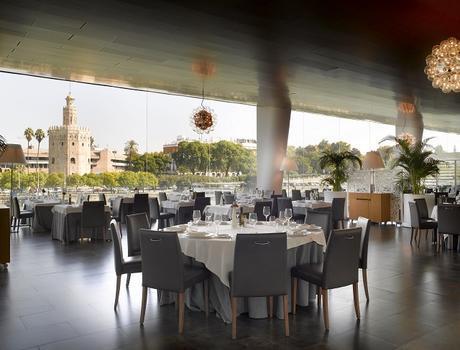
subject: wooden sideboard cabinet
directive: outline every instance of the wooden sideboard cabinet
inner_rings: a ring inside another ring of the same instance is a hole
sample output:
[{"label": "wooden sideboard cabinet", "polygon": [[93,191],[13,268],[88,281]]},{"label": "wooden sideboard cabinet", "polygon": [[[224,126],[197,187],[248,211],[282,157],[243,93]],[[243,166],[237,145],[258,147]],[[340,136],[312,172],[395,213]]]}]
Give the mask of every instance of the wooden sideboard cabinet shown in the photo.
[{"label": "wooden sideboard cabinet", "polygon": [[0,207],[0,264],[6,264],[10,262],[10,215],[9,208],[4,208]]},{"label": "wooden sideboard cabinet", "polygon": [[391,221],[391,193],[368,193],[350,192],[348,195],[348,201],[349,219],[356,219],[360,216],[368,218],[373,222],[381,223],[382,222]]}]

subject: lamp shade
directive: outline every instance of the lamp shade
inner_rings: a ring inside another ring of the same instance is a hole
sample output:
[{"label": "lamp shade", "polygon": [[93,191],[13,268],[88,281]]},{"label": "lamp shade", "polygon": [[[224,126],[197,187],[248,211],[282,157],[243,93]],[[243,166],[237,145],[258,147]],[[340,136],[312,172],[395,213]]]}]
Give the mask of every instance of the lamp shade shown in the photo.
[{"label": "lamp shade", "polygon": [[296,164],[295,160],[285,157],[282,162],[280,170],[283,171],[297,171],[298,169],[297,162]]},{"label": "lamp shade", "polygon": [[384,168],[384,164],[379,152],[375,151],[370,151],[365,154],[365,155],[362,168],[366,170],[377,169]]},{"label": "lamp shade", "polygon": [[17,144],[6,144],[6,149],[3,154],[0,155],[0,163],[5,164],[25,164],[26,162],[23,151],[21,145]]}]

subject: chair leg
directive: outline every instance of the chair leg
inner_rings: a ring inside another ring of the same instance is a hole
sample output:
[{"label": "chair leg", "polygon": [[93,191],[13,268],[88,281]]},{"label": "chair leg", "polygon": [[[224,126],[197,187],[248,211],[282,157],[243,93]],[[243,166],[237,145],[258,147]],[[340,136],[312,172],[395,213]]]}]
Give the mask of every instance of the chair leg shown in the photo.
[{"label": "chair leg", "polygon": [[317,298],[318,307],[321,307],[321,300],[322,292],[322,288],[318,286],[317,289],[318,300]]},{"label": "chair leg", "polygon": [[130,287],[129,286],[131,275],[131,273],[128,273],[127,276],[126,283],[126,287]]},{"label": "chair leg", "polygon": [[208,280],[205,280],[204,283],[204,300],[205,312],[207,318],[209,315],[209,291]]},{"label": "chair leg", "polygon": [[268,298],[267,296],[268,311],[268,315],[270,319],[273,318],[273,296],[269,296]]},{"label": "chair leg", "polygon": [[417,231],[418,241],[417,246],[420,247],[421,235],[421,231],[418,227],[417,229]]},{"label": "chair leg", "polygon": [[367,301],[369,301],[368,281],[367,278],[367,269],[362,269],[362,273],[363,281],[364,288]]},{"label": "chair leg", "polygon": [[180,292],[179,295],[179,334],[183,334],[184,328],[184,312],[185,314],[184,305],[184,300],[185,292]]},{"label": "chair leg", "polygon": [[120,290],[121,279],[121,275],[117,275],[116,288],[116,292],[114,305],[114,309],[116,309],[118,302]]},{"label": "chair leg", "polygon": [[360,317],[360,313],[359,298],[358,283],[356,282],[357,283],[353,283],[353,290],[354,304],[356,316],[359,321]]},{"label": "chair leg", "polygon": [[411,227],[411,234],[410,241],[410,245],[412,245],[414,234],[414,229],[415,228]]},{"label": "chair leg", "polygon": [[236,339],[237,329],[237,298],[233,297],[231,297],[232,318],[232,339]]},{"label": "chair leg", "polygon": [[328,305],[328,290],[323,288],[321,288],[321,291],[323,303],[323,314],[324,324],[326,331],[329,331],[329,324]]},{"label": "chair leg", "polygon": [[143,287],[142,294],[142,301],[141,310],[140,321],[140,325],[143,325],[144,323],[146,307],[147,300],[148,294],[148,289],[147,287]]},{"label": "chair leg", "polygon": [[284,317],[285,335],[287,337],[289,337],[289,326],[288,307],[288,297],[287,295],[283,295],[283,307]]},{"label": "chair leg", "polygon": [[294,277],[293,277],[292,280],[292,312],[295,316],[296,312],[297,297],[298,279]]}]

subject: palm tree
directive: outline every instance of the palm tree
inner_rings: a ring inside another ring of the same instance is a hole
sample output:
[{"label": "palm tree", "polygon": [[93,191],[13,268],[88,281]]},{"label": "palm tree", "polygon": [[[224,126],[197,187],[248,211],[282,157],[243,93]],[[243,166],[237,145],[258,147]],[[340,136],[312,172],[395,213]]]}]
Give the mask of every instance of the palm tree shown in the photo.
[{"label": "palm tree", "polygon": [[323,152],[319,160],[320,169],[331,168],[330,174],[325,178],[322,181],[323,184],[327,184],[332,186],[333,191],[342,191],[342,184],[348,180],[349,175],[348,171],[349,171],[350,166],[355,166],[358,164],[360,168],[362,165],[361,159],[356,155],[349,151],[345,151],[335,152],[331,150],[328,150]]},{"label": "palm tree", "polygon": [[132,169],[132,161],[134,156],[138,154],[138,143],[133,140],[128,140],[130,141],[127,141],[124,148],[124,152],[127,158],[128,164],[128,168],[131,169]]},{"label": "palm tree", "polygon": [[389,140],[395,142],[394,149],[396,154],[391,165],[392,169],[397,168],[401,169],[397,175],[400,182],[405,180],[409,184],[411,189],[414,194],[422,194],[424,187],[422,183],[425,178],[439,174],[439,169],[438,165],[442,162],[440,160],[433,158],[434,152],[433,148],[428,143],[431,138],[429,138],[419,141],[415,141],[413,138],[405,136],[398,137],[392,136],[386,136],[381,142]]},{"label": "palm tree", "polygon": [[41,129],[37,129],[35,132],[35,139],[36,139],[38,143],[37,152],[37,170],[36,168],[37,174],[37,190],[40,186],[39,181],[39,171],[38,173],[39,163],[38,165],[39,157],[40,145],[42,141],[45,137],[46,136],[44,131]]},{"label": "palm tree", "polygon": [[6,149],[7,145],[5,138],[1,135],[0,136],[0,155],[2,155]]},{"label": "palm tree", "polygon": [[[30,143],[32,140],[34,136],[34,132],[32,128],[28,127],[30,128],[26,128],[24,132],[24,135],[27,141],[27,158],[29,158]],[[28,174],[29,172],[29,168],[27,164]]]}]

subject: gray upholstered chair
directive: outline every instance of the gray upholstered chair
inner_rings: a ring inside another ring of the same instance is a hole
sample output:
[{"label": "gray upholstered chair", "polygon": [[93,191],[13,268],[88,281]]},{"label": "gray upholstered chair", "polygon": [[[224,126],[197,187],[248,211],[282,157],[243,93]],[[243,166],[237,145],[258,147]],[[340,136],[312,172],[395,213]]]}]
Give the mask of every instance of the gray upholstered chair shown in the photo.
[{"label": "gray upholstered chair", "polygon": [[233,194],[229,194],[225,193],[223,194],[224,200],[224,204],[232,204],[235,200],[235,195]]},{"label": "gray upholstered chair", "polygon": [[230,274],[230,286],[232,317],[232,339],[236,339],[237,321],[237,297],[268,297],[270,318],[273,313],[273,296],[283,296],[283,303],[285,330],[285,335],[289,337],[288,301],[287,278],[287,246],[285,233],[270,233],[268,234],[238,234],[236,239],[234,257],[234,263],[233,270]]},{"label": "gray upholstered chair", "polygon": [[[433,231],[433,237],[437,237],[437,226],[438,226],[437,222],[431,219],[429,220],[422,218],[420,214],[419,207],[416,202],[409,202],[409,206],[411,222],[411,238],[410,242],[412,245],[413,238],[415,237],[415,241],[419,247],[421,239],[421,230],[426,230],[426,238],[429,229]],[[418,237],[418,244],[417,241],[417,235]],[[414,230],[416,235],[414,236]],[[435,239],[432,240],[435,241]]]},{"label": "gray upholstered chair", "polygon": [[[141,229],[150,229],[150,221],[148,217],[145,213],[138,213],[136,214],[131,214],[126,216],[127,224],[127,237],[128,257],[136,256],[140,256],[141,253],[140,248],[140,238],[139,234]],[[128,273],[126,282],[126,286],[129,286],[131,274]]]},{"label": "gray upholstered chair", "polygon": [[[415,198],[414,201],[417,207],[419,214],[420,219],[422,222],[422,226],[432,226],[433,231],[433,235],[432,238],[434,244],[436,241],[436,234],[437,222],[435,219],[431,218],[429,214],[427,205],[426,200],[425,198]],[[428,230],[430,229],[426,229],[425,239],[426,238],[427,240],[428,234]]]},{"label": "gray upholstered chair", "polygon": [[122,248],[121,237],[118,226],[115,220],[112,220],[110,225],[113,243],[114,249],[114,256],[115,270],[117,278],[116,287],[116,292],[115,296],[114,309],[116,309],[118,303],[121,281],[121,275],[125,274],[138,273],[142,271],[141,257],[137,256],[124,258]]},{"label": "gray upholstered chair", "polygon": [[367,277],[367,267],[368,249],[370,230],[371,223],[369,219],[362,217],[358,217],[356,227],[360,227],[362,229],[361,242],[360,256],[359,267],[362,271],[363,282],[366,298],[368,302],[369,300],[368,282]]},{"label": "gray upholstered chair", "polygon": [[305,215],[300,213],[296,214],[294,212],[291,198],[286,198],[282,197],[277,199],[278,212],[284,212],[286,208],[287,209],[291,209],[293,214],[292,218],[291,219],[296,222],[299,221],[304,222],[305,220]]},{"label": "gray upholstered chair", "polygon": [[18,232],[22,220],[25,219],[28,221],[28,226],[31,226],[31,222],[33,218],[33,211],[31,210],[21,210],[19,204],[18,198],[17,197],[13,197],[13,201],[12,206],[13,204],[12,213],[12,222],[13,232]]},{"label": "gray upholstered chair", "polygon": [[199,283],[204,282],[204,301],[206,316],[208,316],[208,279],[211,275],[207,269],[194,265],[184,264],[183,258],[177,234],[170,232],[166,232],[142,229],[140,234],[141,238],[141,255],[143,260],[142,271],[142,284],[143,288],[142,297],[142,304],[140,320],[140,324],[143,326],[145,315],[148,288],[178,293],[179,319],[179,333],[182,334],[184,326],[184,304],[185,290]]},{"label": "gray upholstered chair", "polygon": [[281,194],[282,198],[287,198],[288,196],[287,197],[287,193],[286,189],[282,189],[282,190]]},{"label": "gray upholstered chair", "polygon": [[[106,228],[105,206],[103,201],[84,201],[81,214],[81,231],[79,232],[91,231],[91,239],[97,240],[99,231],[104,239],[107,226]],[[81,232],[80,237],[81,239]]]},{"label": "gray upholstered chair", "polygon": [[116,221],[116,222],[119,226],[121,235],[122,233],[121,228],[122,216],[122,212],[123,198],[121,197],[117,197],[112,200],[112,204],[111,215],[112,219]]},{"label": "gray upholstered chair", "polygon": [[[443,236],[445,234],[452,235],[452,238],[460,236],[460,205],[450,204],[442,204],[438,206],[438,251],[442,248]],[[458,246],[458,239],[453,239],[455,245],[456,241]],[[452,247],[457,251],[457,246]]]},{"label": "gray upholstered chair", "polygon": [[99,201],[103,201],[105,206],[106,204],[107,206],[107,201],[106,197],[104,193],[100,193],[98,197],[99,197]]},{"label": "gray upholstered chair", "polygon": [[344,213],[345,207],[345,198],[333,198],[332,203],[332,214],[333,228],[335,229],[340,228],[344,228],[345,227],[344,223],[345,217]]},{"label": "gray upholstered chair", "polygon": [[297,286],[299,278],[307,282],[315,284],[319,287],[318,298],[318,304],[321,304],[321,295],[323,300],[323,315],[325,328],[329,331],[328,296],[328,290],[346,286],[353,285],[354,303],[356,316],[359,320],[360,318],[358,284],[358,275],[361,240],[361,227],[348,229],[338,230],[333,230],[328,241],[323,263],[307,264],[297,266],[292,269],[292,313],[296,314],[297,292]]},{"label": "gray upholstered chair", "polygon": [[302,199],[301,192],[301,191],[297,189],[293,189],[291,192],[291,198],[293,201],[300,200]]},{"label": "gray upholstered chair", "polygon": [[218,205],[221,203],[222,197],[223,195],[222,191],[215,191],[215,204]]},{"label": "gray upholstered chair", "polygon": [[307,209],[307,214],[305,218],[305,223],[308,224],[312,224],[321,227],[325,235],[326,241],[328,240],[330,233],[331,227],[331,218],[330,211],[321,211],[313,209]]},{"label": "gray upholstered chair", "polygon": [[271,214],[272,202],[273,201],[269,200],[267,201],[257,201],[255,202],[254,211],[257,215],[257,220],[260,221],[266,221],[266,217],[263,214],[263,208],[266,206],[270,207],[270,212]]},{"label": "gray upholstered chair", "polygon": [[310,200],[311,190],[305,190],[305,198],[306,200]]},{"label": "gray upholstered chair", "polygon": [[146,213],[146,215],[149,215],[150,209],[149,198],[148,194],[144,193],[136,193],[134,196],[133,209],[133,213]]},{"label": "gray upholstered chair", "polygon": [[175,214],[173,213],[162,213],[160,210],[160,206],[157,198],[153,198],[150,202],[151,206],[150,211],[150,217],[153,222],[157,220],[158,220],[158,228],[161,229],[165,227],[170,226],[170,221],[175,219]]},{"label": "gray upholstered chair", "polygon": [[162,202],[167,200],[167,196],[165,192],[160,192],[158,193],[160,204],[162,203]]},{"label": "gray upholstered chair", "polygon": [[205,192],[193,192],[192,197],[194,199],[202,197],[205,197]]},{"label": "gray upholstered chair", "polygon": [[202,216],[202,219],[204,219],[204,210],[206,206],[210,205],[211,199],[210,197],[197,197],[195,200],[193,208],[193,210],[199,210]]},{"label": "gray upholstered chair", "polygon": [[177,211],[176,218],[176,224],[185,224],[193,220],[193,213],[194,207],[192,206],[180,206]]}]

